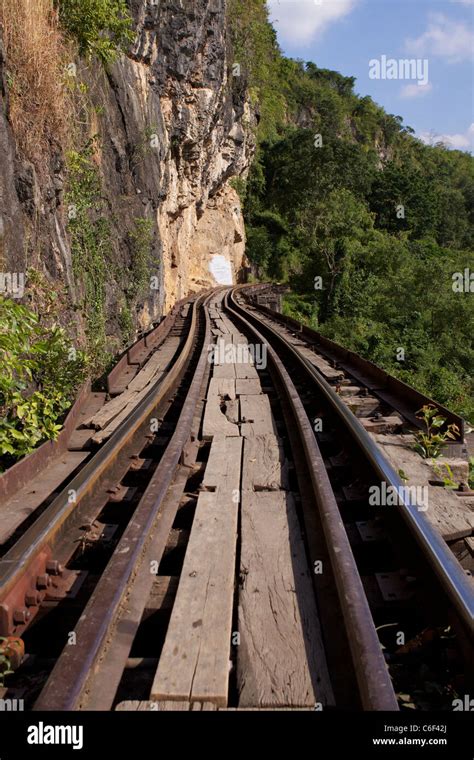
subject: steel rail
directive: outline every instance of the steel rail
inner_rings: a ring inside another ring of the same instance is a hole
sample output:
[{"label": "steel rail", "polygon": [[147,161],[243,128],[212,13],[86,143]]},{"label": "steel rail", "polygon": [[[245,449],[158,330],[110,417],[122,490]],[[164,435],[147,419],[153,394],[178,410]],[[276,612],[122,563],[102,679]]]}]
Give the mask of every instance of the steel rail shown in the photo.
[{"label": "steel rail", "polygon": [[[76,645],[65,647],[35,705],[33,710],[80,710],[82,700],[87,692],[87,685],[117,617],[132,578],[136,572],[162,504],[172,480],[182,452],[190,434],[196,405],[198,401],[208,357],[207,348],[210,343],[210,326],[208,314],[204,308],[205,330],[200,355],[191,385],[174,432],[163,456],[129,523],[104,571],[75,628]],[[153,576],[148,570],[151,585]]]},{"label": "steel rail", "polygon": [[300,397],[286,369],[275,351],[256,328],[245,317],[246,311],[235,303],[232,292],[227,292],[224,302],[229,313],[236,320],[261,343],[267,347],[267,352],[292,411],[301,439],[310,475],[313,493],[317,504],[336,583],[337,590],[348,636],[349,644],[363,709],[373,711],[398,711],[398,704],[357,567],[318,445]]},{"label": "steel rail", "polygon": [[[263,326],[291,352],[301,365],[305,368],[373,467],[378,477],[397,493],[400,513],[414,536],[463,623],[470,638],[474,637],[474,591],[468,577],[444,540],[424,516],[424,508],[413,499],[397,473],[357,418],[344,403],[329,384],[306,358],[288,341],[277,331],[267,324]],[[233,292],[231,296],[232,303],[240,309],[252,320],[258,321],[241,306],[236,305]]]},{"label": "steel rail", "polygon": [[[29,566],[39,557],[44,557],[44,563],[51,558],[52,548],[64,532],[72,517],[79,513],[81,502],[90,495],[100,478],[113,464],[133,437],[160,402],[170,393],[191,353],[197,327],[197,312],[204,298],[203,295],[193,302],[191,319],[188,335],[173,366],[159,382],[155,384],[141,401],[102,447],[58,495],[47,508],[0,560],[0,624],[3,630],[12,611],[2,604],[27,571]],[[71,493],[75,493],[75,498],[71,501]]]}]

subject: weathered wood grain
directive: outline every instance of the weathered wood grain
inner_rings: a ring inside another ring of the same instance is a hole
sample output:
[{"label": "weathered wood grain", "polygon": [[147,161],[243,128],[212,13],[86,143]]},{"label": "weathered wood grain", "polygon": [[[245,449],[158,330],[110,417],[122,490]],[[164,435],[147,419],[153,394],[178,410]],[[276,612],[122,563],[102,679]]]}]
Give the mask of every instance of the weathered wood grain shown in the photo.
[{"label": "weathered wood grain", "polygon": [[240,644],[237,648],[237,683],[240,695],[238,707],[260,707],[283,706],[302,707],[314,705],[316,701],[326,705],[334,702],[325,657],[314,594],[300,528],[292,495],[284,492],[254,492],[244,490],[242,494],[242,522],[239,603],[239,620]]},{"label": "weathered wood grain", "polygon": [[[234,587],[237,532],[238,504],[233,496],[240,484],[242,442],[241,438],[228,438],[225,442],[224,452],[227,466],[216,492],[202,492],[199,497],[175,602],[165,642],[151,692],[152,699],[171,700],[208,701],[222,707],[227,704]],[[222,474],[222,467],[219,461],[218,474]]]}]

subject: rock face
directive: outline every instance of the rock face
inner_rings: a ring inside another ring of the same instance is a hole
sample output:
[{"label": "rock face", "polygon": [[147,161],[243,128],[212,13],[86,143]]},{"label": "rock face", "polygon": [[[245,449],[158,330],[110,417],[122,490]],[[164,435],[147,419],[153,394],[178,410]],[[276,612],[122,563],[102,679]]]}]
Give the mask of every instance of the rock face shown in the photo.
[{"label": "rock face", "polygon": [[[244,85],[233,74],[225,0],[157,0],[129,0],[136,27],[136,39],[129,52],[106,71],[97,63],[78,63],[77,75],[87,88],[91,105],[86,137],[99,136],[93,158],[101,177],[104,212],[110,229],[105,303],[107,336],[118,336],[120,306],[132,279],[130,232],[137,219],[149,219],[152,235],[149,275],[155,283],[140,299],[133,315],[136,327],[145,327],[185,294],[216,284],[209,265],[217,254],[228,260],[234,281],[238,279],[244,260],[244,228],[239,198],[230,180],[246,174],[254,151],[253,120]],[[8,117],[8,90],[5,71],[9,66],[0,47],[0,92],[4,106],[0,112],[0,144],[2,171],[0,177],[0,254],[4,271],[24,271],[31,265],[43,270],[50,278],[63,281],[68,287],[72,302],[80,300],[83,285],[76,276],[68,226],[66,146],[52,144],[48,170],[39,178],[38,169],[19,155]]]}]

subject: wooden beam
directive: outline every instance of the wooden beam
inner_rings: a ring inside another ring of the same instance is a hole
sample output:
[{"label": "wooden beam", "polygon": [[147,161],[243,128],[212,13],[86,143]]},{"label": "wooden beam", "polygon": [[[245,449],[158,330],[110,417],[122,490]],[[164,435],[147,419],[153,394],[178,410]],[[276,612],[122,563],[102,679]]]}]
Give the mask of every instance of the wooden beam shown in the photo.
[{"label": "wooden beam", "polygon": [[289,470],[282,444],[276,436],[271,434],[246,437],[244,441],[243,458],[243,472],[242,481],[246,490],[260,491],[265,490],[274,491],[289,490],[288,474]]},{"label": "wooden beam", "polygon": [[299,523],[292,494],[282,492],[254,492],[244,490],[242,494],[242,523],[239,604],[239,622],[240,644],[237,648],[237,684],[240,695],[239,707],[272,707],[276,706],[307,707],[319,702],[324,706],[334,702],[328,673],[312,583]]},{"label": "wooden beam", "polygon": [[277,429],[272,414],[268,395],[240,395],[240,410],[242,423],[241,428],[241,432],[242,436],[262,435],[271,434],[277,435]]},{"label": "wooden beam", "polygon": [[[226,706],[227,702],[234,588],[238,510],[238,501],[233,496],[240,486],[242,439],[232,437],[225,440],[224,452],[226,465],[225,473],[215,492],[202,492],[199,497],[175,602],[165,642],[151,692],[152,699],[211,702],[219,706]],[[221,463],[217,470],[222,473]]]}]

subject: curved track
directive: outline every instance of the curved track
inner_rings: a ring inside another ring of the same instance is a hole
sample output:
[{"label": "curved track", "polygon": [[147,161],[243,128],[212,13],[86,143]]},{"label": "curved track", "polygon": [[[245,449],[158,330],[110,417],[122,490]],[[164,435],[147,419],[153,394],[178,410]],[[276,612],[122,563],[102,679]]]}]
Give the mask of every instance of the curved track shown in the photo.
[{"label": "curved track", "polygon": [[[147,709],[306,708],[319,704],[326,709],[398,710],[397,693],[416,681],[420,666],[444,674],[448,655],[450,663],[443,688],[445,703],[454,682],[468,684],[472,674],[474,597],[471,582],[446,544],[428,522],[414,499],[406,498],[401,479],[359,421],[331,386],[267,313],[261,316],[245,302],[241,288],[198,298],[191,306],[187,334],[169,372],[139,403],[104,444],[0,559],[0,624],[3,634],[24,638],[27,656],[13,677],[11,688],[26,688],[28,706],[38,710],[137,709],[135,699]],[[288,540],[292,548],[283,585],[266,548],[256,544],[254,564],[249,567],[249,497],[272,508],[260,540],[279,523],[283,542],[275,559],[282,562]],[[277,593],[279,609],[257,623],[246,618],[246,603],[253,610],[246,583],[259,564],[266,569],[257,584],[268,584],[269,599]],[[382,513],[367,506],[367,488],[383,482],[400,495],[396,507]],[[257,486],[245,484],[260,445],[274,453],[264,463],[274,474],[260,473]],[[256,652],[255,668],[245,636],[268,637],[268,654]],[[256,346],[267,361],[240,364],[238,348]],[[234,348],[234,359],[215,360],[218,343]],[[285,674],[285,646],[295,661],[291,677]],[[269,672],[273,634],[280,662]],[[287,615],[291,640],[279,636]],[[313,418],[323,420],[323,432],[314,431]],[[392,588],[395,575],[403,580],[404,589]],[[224,522],[215,536],[214,515]],[[203,592],[203,609],[194,608]],[[183,657],[173,659],[182,642]]]}]

